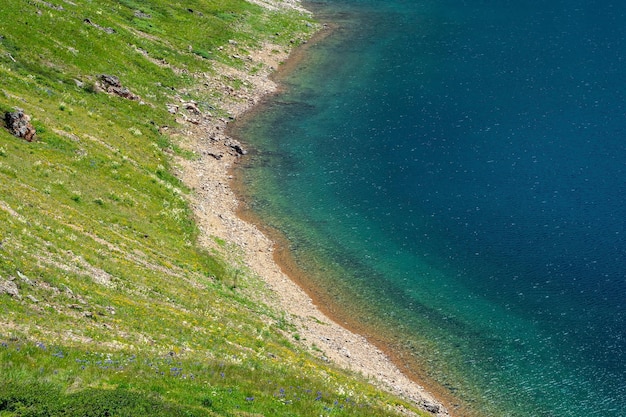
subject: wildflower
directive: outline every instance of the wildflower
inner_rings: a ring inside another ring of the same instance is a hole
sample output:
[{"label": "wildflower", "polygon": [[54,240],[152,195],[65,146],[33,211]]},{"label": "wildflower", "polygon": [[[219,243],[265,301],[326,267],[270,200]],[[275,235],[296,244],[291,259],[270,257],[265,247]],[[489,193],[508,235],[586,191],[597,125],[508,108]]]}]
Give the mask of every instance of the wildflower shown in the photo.
[{"label": "wildflower", "polygon": [[315,401],[320,401],[322,398],[322,392],[320,391],[317,392],[317,398],[316,396]]},{"label": "wildflower", "polygon": [[247,396],[245,400],[248,402],[250,402],[254,401],[254,397],[252,396],[248,397]]},{"label": "wildflower", "polygon": [[39,348],[45,350],[46,348],[45,344],[41,342],[37,342],[36,345]]}]

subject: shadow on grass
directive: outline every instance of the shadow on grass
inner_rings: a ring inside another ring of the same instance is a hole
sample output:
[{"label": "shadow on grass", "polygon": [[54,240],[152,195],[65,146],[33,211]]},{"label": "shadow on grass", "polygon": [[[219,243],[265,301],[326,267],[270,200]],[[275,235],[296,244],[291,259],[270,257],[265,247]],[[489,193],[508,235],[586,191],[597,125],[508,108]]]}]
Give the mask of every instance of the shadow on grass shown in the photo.
[{"label": "shadow on grass", "polygon": [[191,410],[177,405],[165,402],[156,395],[120,389],[103,389],[91,388],[68,394],[52,384],[38,383],[26,384],[0,383],[0,414],[4,415],[29,416],[69,416],[100,417],[117,416],[121,417],[146,416],[205,416],[209,415],[199,409]]}]

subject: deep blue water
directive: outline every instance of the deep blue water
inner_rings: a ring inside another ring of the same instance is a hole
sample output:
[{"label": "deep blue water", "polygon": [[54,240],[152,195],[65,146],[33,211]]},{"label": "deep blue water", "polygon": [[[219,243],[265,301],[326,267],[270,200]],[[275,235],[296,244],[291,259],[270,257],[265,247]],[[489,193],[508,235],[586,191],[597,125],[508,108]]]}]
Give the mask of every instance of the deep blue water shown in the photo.
[{"label": "deep blue water", "polygon": [[395,334],[397,348],[411,351],[426,373],[470,407],[492,416],[626,416],[626,3],[617,1],[333,0],[312,3],[320,19],[337,22],[340,28],[324,41],[309,48],[301,66],[281,81],[288,87],[251,120],[238,127],[238,135],[257,149],[243,175],[253,209],[268,223],[284,232],[302,269],[338,303],[349,306],[363,322]]}]

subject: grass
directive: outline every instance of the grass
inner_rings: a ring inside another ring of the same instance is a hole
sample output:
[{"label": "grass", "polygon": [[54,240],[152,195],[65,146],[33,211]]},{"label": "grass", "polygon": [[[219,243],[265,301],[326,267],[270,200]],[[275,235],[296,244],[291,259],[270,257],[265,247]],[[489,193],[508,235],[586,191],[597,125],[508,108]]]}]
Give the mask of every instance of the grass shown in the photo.
[{"label": "grass", "polygon": [[[37,129],[37,140],[27,144],[0,127],[0,285],[14,285],[20,296],[0,293],[0,416],[98,416],[103,415],[294,416],[330,415],[371,416],[394,415],[396,405],[411,406],[372,387],[363,378],[332,367],[293,344],[295,330],[285,315],[258,302],[254,295],[263,285],[234,259],[216,255],[197,245],[198,230],[188,203],[190,191],[172,174],[170,154],[192,159],[168,133],[182,128],[165,106],[183,97],[219,114],[220,92],[198,96],[195,73],[216,76],[216,64],[246,69],[246,61],[232,58],[269,41],[284,49],[304,38],[313,30],[310,17],[293,11],[270,12],[241,0],[191,0],[184,4],[164,1],[17,0],[3,3],[0,19],[0,113],[23,108]],[[141,100],[128,100],[100,92],[96,86],[101,74],[113,74]],[[217,239],[218,246],[227,247],[229,243]],[[244,81],[231,80],[236,87]]]}]

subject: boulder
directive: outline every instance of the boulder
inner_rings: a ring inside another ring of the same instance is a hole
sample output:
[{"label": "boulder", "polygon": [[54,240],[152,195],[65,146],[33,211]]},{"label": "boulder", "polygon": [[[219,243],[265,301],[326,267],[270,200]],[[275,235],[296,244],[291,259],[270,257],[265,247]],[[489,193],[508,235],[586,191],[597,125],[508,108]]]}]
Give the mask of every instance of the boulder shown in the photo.
[{"label": "boulder", "polygon": [[102,74],[100,77],[101,88],[111,94],[114,94],[127,99],[132,100],[139,100],[140,97],[131,92],[128,88],[124,87],[117,76],[105,74]]},{"label": "boulder", "polygon": [[424,401],[422,405],[425,410],[431,413],[435,413],[435,414],[440,412],[440,407],[438,403],[428,401]]},{"label": "boulder", "polygon": [[242,156],[248,154],[247,150],[243,148],[239,142],[231,138],[227,138],[224,144],[234,150],[237,154]]},{"label": "boulder", "polygon": [[112,87],[122,87],[121,83],[118,77],[113,75],[103,74],[100,76],[101,80],[104,84],[105,88]]},{"label": "boulder", "polygon": [[13,297],[19,298],[19,291],[17,286],[13,281],[0,278],[0,294],[7,294]]},{"label": "boulder", "polygon": [[9,112],[5,113],[5,120],[8,130],[15,136],[30,142],[36,139],[36,130],[30,122],[30,117],[21,109],[16,109],[16,112]]},{"label": "boulder", "polygon": [[247,154],[247,150],[244,149],[241,145],[237,144],[231,144],[230,146],[237,154],[241,155],[245,155]]}]

